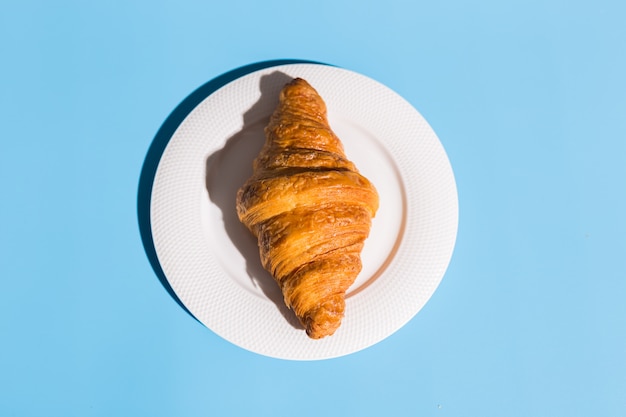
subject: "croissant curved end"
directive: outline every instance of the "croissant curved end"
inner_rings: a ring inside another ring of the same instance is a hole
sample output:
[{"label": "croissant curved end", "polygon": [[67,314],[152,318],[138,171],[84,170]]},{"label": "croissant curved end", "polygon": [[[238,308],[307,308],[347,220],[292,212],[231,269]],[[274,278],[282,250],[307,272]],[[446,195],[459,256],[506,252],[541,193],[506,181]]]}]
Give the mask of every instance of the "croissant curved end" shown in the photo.
[{"label": "croissant curved end", "polygon": [[308,336],[313,339],[319,339],[328,336],[333,335],[340,326],[344,314],[345,302],[342,296],[337,296],[324,303],[315,310],[306,315],[302,323]]}]

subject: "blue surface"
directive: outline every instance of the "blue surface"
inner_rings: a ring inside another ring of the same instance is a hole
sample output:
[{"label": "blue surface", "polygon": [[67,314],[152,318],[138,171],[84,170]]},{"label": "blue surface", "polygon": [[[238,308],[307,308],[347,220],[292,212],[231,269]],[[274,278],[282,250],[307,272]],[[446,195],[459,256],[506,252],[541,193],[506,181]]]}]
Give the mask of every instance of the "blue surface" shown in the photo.
[{"label": "blue surface", "polygon": [[[626,8],[621,1],[393,2],[137,2],[4,2],[0,16],[0,118],[2,122],[0,157],[0,275],[3,287],[0,308],[0,416],[101,416],[124,415],[177,416],[237,415],[490,416],[626,416]],[[291,362],[262,357],[229,344],[189,316],[168,293],[150,262],[141,238],[140,178],[160,129],[184,99],[211,80],[249,63],[287,58],[326,62],[368,75],[400,93],[426,117],[441,139],[455,171],[459,193],[460,225],[455,253],[443,282],[426,307],[405,327],[381,343],[350,356],[319,362]]]}]

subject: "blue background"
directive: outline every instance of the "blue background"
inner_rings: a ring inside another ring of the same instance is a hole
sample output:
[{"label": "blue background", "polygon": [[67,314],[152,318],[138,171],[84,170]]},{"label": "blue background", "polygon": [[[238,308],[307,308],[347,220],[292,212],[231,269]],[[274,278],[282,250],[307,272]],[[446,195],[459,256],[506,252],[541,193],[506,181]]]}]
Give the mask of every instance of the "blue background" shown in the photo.
[{"label": "blue background", "polygon": [[[125,415],[176,416],[238,415],[487,416],[626,416],[626,77],[626,8],[621,1],[390,1],[232,2],[189,1],[129,1],[87,2],[3,1],[0,16],[0,279],[0,416],[102,416]],[[142,243],[137,203],[142,167],[155,136],[172,111],[198,87],[228,71],[255,62],[283,58],[306,59],[334,64],[369,76],[391,87],[413,104],[433,126],[448,153],[459,186],[460,222],[457,244],[447,274],[430,302],[410,323],[388,339],[364,351],[341,358],[315,362],[290,362],[259,356],[224,341],[190,317],[166,291],[152,267]]]}]

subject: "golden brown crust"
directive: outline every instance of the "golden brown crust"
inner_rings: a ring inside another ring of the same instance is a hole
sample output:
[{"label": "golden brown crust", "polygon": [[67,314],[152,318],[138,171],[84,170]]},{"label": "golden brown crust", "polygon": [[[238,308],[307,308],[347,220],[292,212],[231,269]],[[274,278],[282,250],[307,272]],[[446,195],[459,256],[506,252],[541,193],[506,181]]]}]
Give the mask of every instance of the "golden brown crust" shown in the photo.
[{"label": "golden brown crust", "polygon": [[374,187],[345,156],[342,144],[328,124],[325,103],[315,90],[304,80],[297,78],[283,88],[280,94],[279,103],[266,128],[266,143],[253,164],[253,175],[240,189],[237,196],[237,211],[240,219],[258,239],[261,261],[280,286],[287,306],[293,310],[311,338],[319,338],[332,335],[341,323],[345,306],[345,293],[361,270],[360,252],[369,233],[372,218],[378,209],[378,195]]}]

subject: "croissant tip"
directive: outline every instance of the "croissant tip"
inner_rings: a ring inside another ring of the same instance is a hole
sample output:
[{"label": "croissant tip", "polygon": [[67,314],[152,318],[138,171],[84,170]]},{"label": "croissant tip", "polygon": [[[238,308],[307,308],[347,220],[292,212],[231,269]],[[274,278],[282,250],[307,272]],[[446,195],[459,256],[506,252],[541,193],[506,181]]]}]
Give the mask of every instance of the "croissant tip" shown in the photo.
[{"label": "croissant tip", "polygon": [[306,316],[303,324],[306,330],[306,334],[312,339],[319,339],[333,335],[340,326],[342,321],[345,303],[342,297],[337,297],[336,299],[330,300],[322,305],[317,309]]},{"label": "croissant tip", "polygon": [[288,83],[287,82],[287,86],[294,86],[301,85],[311,87],[311,86],[305,79],[298,77],[297,77],[293,79]]},{"label": "croissant tip", "polygon": [[332,336],[339,327],[341,322],[339,322],[330,326],[321,325],[321,326],[315,323],[310,324],[306,327],[305,331],[308,337],[312,339],[321,339],[328,336]]}]

